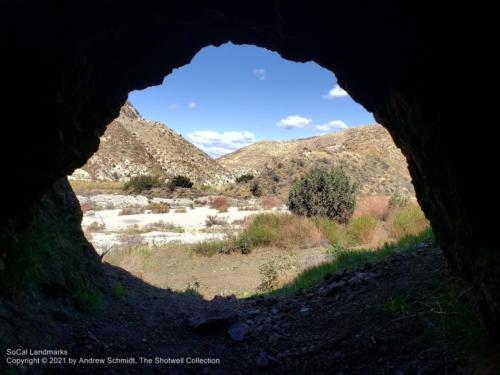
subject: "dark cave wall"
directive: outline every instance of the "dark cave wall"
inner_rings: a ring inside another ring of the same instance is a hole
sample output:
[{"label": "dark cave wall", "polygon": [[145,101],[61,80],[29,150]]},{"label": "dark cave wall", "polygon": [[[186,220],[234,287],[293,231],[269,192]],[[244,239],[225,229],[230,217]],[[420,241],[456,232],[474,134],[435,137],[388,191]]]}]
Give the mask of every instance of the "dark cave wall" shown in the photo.
[{"label": "dark cave wall", "polygon": [[153,2],[46,2],[24,1],[2,5],[1,37],[6,51],[2,76],[4,90],[10,94],[4,101],[4,117],[11,135],[2,137],[2,170],[8,178],[0,224],[4,228],[23,228],[29,220],[29,208],[58,179],[82,165],[98,147],[98,137],[117,114],[129,91],[159,84],[172,69],[187,64],[202,46],[227,42],[255,44],[278,52],[285,58],[296,61],[314,61],[335,73],[341,85],[388,129],[407,157],[418,199],[431,222],[452,269],[475,286],[485,320],[491,329],[500,333],[500,257],[495,245],[493,224],[483,213],[491,208],[494,185],[487,182],[493,170],[494,139],[490,124],[496,117],[495,106],[487,89],[495,74],[493,11],[477,7],[443,4],[407,8],[389,1],[374,4],[276,0],[272,1],[216,2],[172,1],[161,4]]}]

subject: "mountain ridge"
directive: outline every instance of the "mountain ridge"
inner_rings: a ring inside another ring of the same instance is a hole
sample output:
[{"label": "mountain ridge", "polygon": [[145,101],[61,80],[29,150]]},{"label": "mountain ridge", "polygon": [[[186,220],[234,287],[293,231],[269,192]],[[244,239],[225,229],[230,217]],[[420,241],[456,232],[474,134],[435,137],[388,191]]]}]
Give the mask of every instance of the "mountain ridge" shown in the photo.
[{"label": "mountain ridge", "polygon": [[235,180],[228,171],[208,155],[185,139],[182,135],[176,133],[161,122],[145,120],[131,103],[127,102],[122,108],[118,117],[111,122],[100,139],[100,145],[98,151],[88,160],[86,164],[72,174],[70,178],[111,181],[125,181],[134,176],[148,174],[160,174],[168,178],[178,175],[188,176],[194,183],[211,185],[227,183]]}]

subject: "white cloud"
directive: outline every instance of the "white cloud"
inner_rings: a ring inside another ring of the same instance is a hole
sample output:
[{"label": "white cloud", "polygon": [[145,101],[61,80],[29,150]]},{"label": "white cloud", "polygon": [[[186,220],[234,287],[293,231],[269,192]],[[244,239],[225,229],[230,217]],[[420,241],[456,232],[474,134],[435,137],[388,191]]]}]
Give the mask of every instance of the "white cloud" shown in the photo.
[{"label": "white cloud", "polygon": [[289,129],[303,128],[305,127],[312,122],[312,119],[296,115],[291,115],[281,119],[280,121],[275,124],[280,128]]},{"label": "white cloud", "polygon": [[333,121],[329,121],[329,122],[324,124],[316,125],[316,129],[326,132],[332,131],[335,130],[347,129],[348,127],[343,121],[339,120],[334,120]]},{"label": "white cloud", "polygon": [[189,108],[195,108],[196,107],[196,103],[194,102],[190,102],[189,104]]},{"label": "white cloud", "polygon": [[342,97],[349,96],[349,94],[337,84],[325,95],[323,95],[323,98],[328,99],[333,99]]},{"label": "white cloud", "polygon": [[177,104],[171,104],[169,107],[169,109],[176,109],[177,108]]},{"label": "white cloud", "polygon": [[265,80],[266,76],[266,70],[262,68],[257,68],[259,69],[254,69],[253,72],[254,76],[255,76],[260,80]]},{"label": "white cloud", "polygon": [[199,130],[188,134],[187,137],[192,143],[213,157],[218,157],[237,150],[244,147],[256,142],[254,134],[247,131],[231,131],[223,132],[205,131]]}]

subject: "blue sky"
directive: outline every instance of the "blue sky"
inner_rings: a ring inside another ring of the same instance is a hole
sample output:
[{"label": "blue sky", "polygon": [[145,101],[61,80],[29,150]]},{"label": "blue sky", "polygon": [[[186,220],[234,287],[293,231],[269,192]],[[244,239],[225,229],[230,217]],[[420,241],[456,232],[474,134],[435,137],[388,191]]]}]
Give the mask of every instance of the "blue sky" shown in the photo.
[{"label": "blue sky", "polygon": [[309,137],[349,127],[375,123],[373,116],[353,100],[339,87],[333,74],[314,63],[298,63],[285,60],[276,53],[255,46],[226,44],[220,47],[207,47],[201,50],[188,65],[175,70],[165,78],[161,85],[129,93],[129,99],[145,119],[161,121],[215,158],[221,155],[260,140],[282,140]]}]

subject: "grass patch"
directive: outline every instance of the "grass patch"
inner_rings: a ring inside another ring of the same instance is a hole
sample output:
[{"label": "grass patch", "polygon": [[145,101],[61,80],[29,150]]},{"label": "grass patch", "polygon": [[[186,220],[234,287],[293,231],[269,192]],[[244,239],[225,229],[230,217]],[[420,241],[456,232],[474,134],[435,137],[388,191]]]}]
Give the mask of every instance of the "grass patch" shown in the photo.
[{"label": "grass patch", "polygon": [[368,215],[364,215],[352,218],[348,225],[347,229],[349,238],[353,244],[369,244],[373,239],[378,225],[378,221],[375,217]]},{"label": "grass patch", "polygon": [[81,310],[88,312],[96,312],[102,304],[103,295],[98,289],[89,285],[85,285],[80,287],[74,292],[73,297],[73,301],[76,307]]},{"label": "grass patch", "polygon": [[199,255],[212,256],[217,253],[228,254],[232,252],[240,252],[244,254],[250,253],[253,248],[262,247],[274,247],[278,249],[284,249],[307,248],[318,246],[327,243],[322,235],[321,231],[317,228],[312,219],[295,215],[286,214],[264,213],[251,217],[243,230],[239,235],[226,237],[226,239],[217,241],[207,241],[196,244],[190,248],[191,253]]},{"label": "grass patch", "polygon": [[429,223],[425,216],[425,215],[418,205],[412,204],[408,204],[401,207],[395,207],[389,215],[388,222],[388,229],[391,237],[397,239],[405,236],[419,233],[429,226]]},{"label": "grass patch", "polygon": [[265,213],[254,216],[240,235],[250,242],[252,248],[254,247],[271,246],[279,249],[308,248],[318,246],[325,243],[325,239],[320,231],[312,219],[296,215],[286,214]]},{"label": "grass patch", "polygon": [[74,192],[78,195],[87,195],[93,193],[103,192],[105,193],[122,191],[124,186],[123,182],[119,181],[95,181],[73,180],[68,180]]},{"label": "grass patch", "polygon": [[432,230],[429,228],[417,235],[409,235],[394,243],[375,250],[371,249],[361,249],[353,250],[345,249],[339,246],[333,247],[329,253],[332,255],[332,261],[306,270],[299,275],[290,283],[270,293],[273,295],[289,295],[299,290],[311,287],[318,284],[323,281],[326,275],[334,275],[345,270],[349,271],[370,262],[376,262],[393,253],[400,251],[406,251],[412,248],[421,242],[431,240],[433,236]]},{"label": "grass patch", "polygon": [[115,297],[116,298],[121,300],[125,299],[127,292],[125,288],[121,283],[118,282],[114,285],[113,290],[113,294]]},{"label": "grass patch", "polygon": [[145,208],[145,210],[149,210],[153,213],[167,213],[170,211],[170,207],[167,203],[161,202],[152,202],[143,208]]},{"label": "grass patch", "polygon": [[157,246],[153,246],[142,242],[142,238],[135,238],[141,236],[131,235],[128,243],[120,247],[110,251],[103,257],[106,262],[116,266],[135,265],[142,267],[152,261],[152,257],[158,248]]},{"label": "grass patch", "polygon": [[193,254],[210,257],[217,254],[228,254],[237,250],[236,242],[233,238],[228,237],[228,238],[223,240],[205,241],[200,242],[196,243],[189,248],[189,253]]}]

